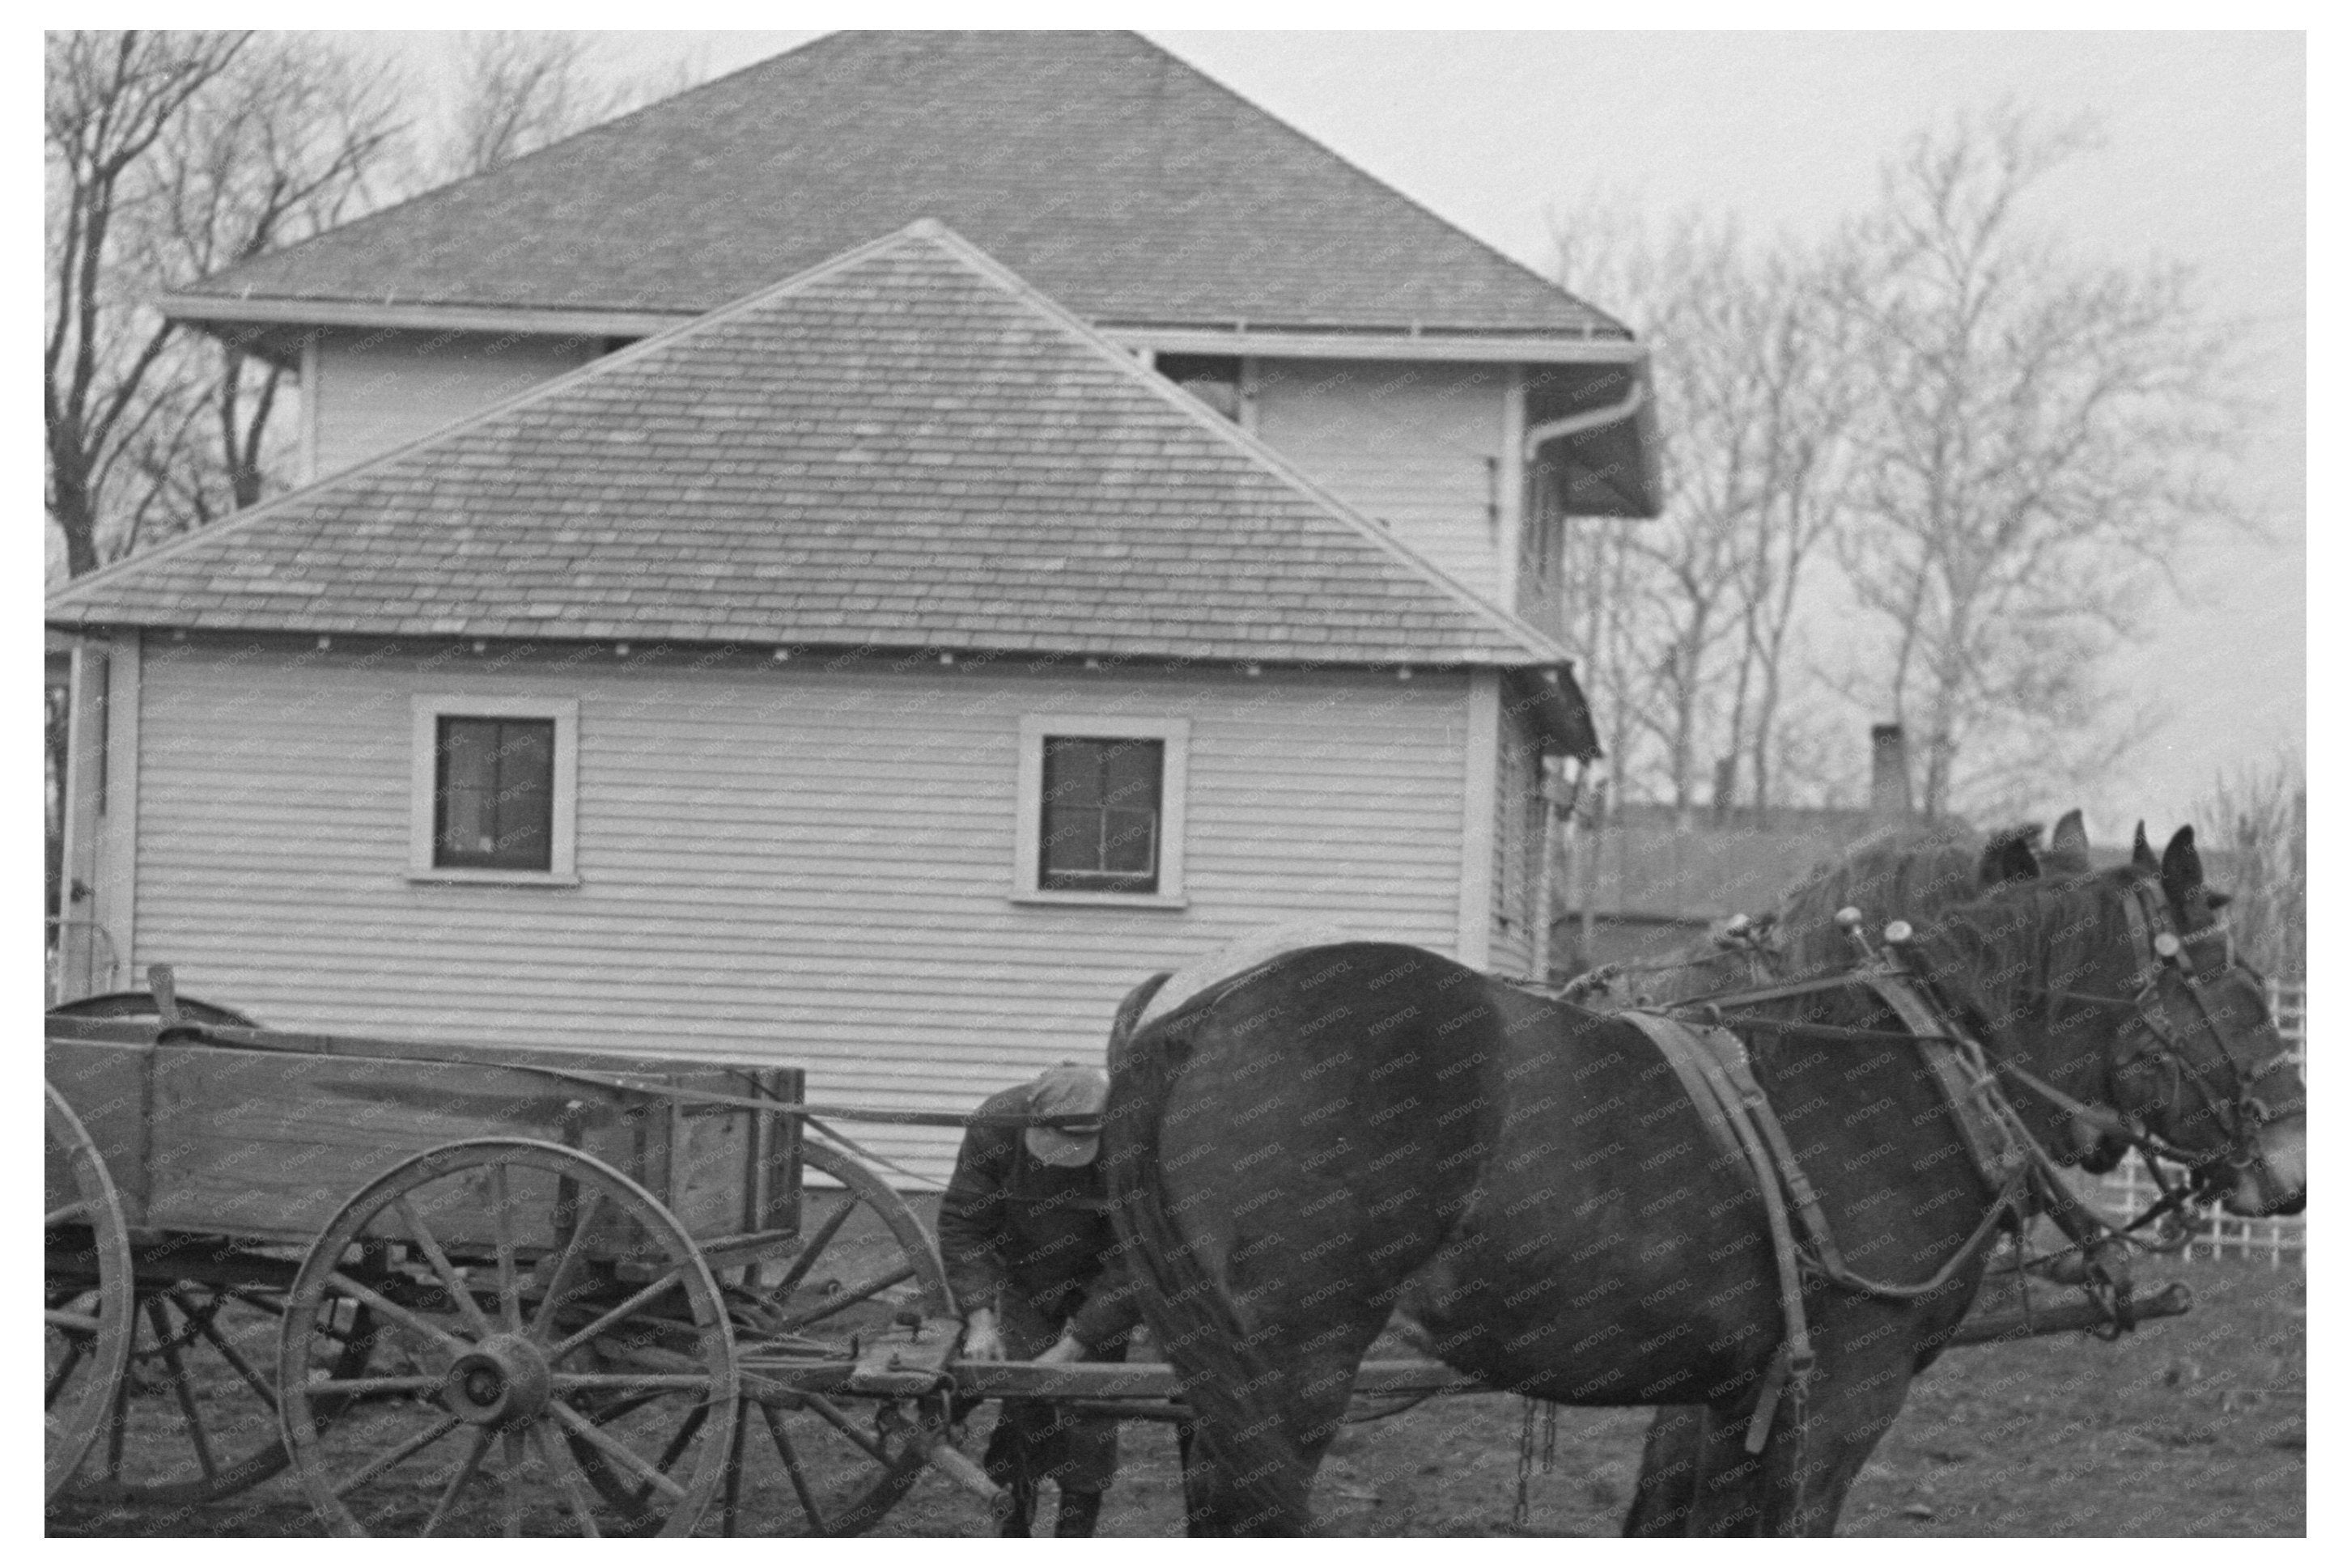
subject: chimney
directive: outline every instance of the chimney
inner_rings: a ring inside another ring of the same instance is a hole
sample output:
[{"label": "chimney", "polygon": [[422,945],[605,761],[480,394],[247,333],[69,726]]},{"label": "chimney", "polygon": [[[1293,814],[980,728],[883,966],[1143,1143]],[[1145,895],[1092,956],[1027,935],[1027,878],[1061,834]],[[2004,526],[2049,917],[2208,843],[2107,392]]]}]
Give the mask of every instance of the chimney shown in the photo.
[{"label": "chimney", "polygon": [[1895,826],[1908,821],[1912,814],[1911,788],[1903,727],[1899,723],[1873,725],[1870,730],[1872,762],[1870,819],[1873,827]]}]

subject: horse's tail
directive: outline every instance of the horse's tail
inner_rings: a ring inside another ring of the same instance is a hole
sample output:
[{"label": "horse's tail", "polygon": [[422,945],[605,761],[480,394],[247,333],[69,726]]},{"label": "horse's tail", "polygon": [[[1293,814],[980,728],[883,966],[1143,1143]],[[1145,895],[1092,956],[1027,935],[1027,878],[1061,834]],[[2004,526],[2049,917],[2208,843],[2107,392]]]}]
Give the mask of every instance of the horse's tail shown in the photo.
[{"label": "horse's tail", "polygon": [[1172,977],[1172,971],[1160,971],[1151,976],[1130,991],[1116,1009],[1106,1048],[1106,1062],[1114,1074],[1144,1010]]},{"label": "horse's tail", "polygon": [[1197,1012],[1157,1020],[1124,1042],[1113,1070],[1105,1119],[1105,1177],[1118,1240],[1153,1335],[1179,1375],[1196,1421],[1196,1438],[1217,1479],[1212,1508],[1195,1503],[1194,1533],[1299,1533],[1304,1526],[1305,1463],[1270,1394],[1282,1387],[1280,1374],[1249,1339],[1228,1290],[1184,1234],[1168,1202],[1162,1156],[1165,1115],[1175,1085],[1190,1055]]}]

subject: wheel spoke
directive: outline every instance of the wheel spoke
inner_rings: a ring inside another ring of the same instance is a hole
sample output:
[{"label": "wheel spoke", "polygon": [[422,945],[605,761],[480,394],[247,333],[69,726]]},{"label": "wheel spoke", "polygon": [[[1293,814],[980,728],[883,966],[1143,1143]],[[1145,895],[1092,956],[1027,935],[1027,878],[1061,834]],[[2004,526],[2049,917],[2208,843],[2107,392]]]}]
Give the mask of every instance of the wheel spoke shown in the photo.
[{"label": "wheel spoke", "polygon": [[828,1297],[822,1306],[811,1312],[786,1319],[783,1325],[786,1332],[794,1332],[842,1312],[915,1275],[915,1266],[910,1262],[899,1269],[862,1284],[854,1290]]},{"label": "wheel spoke", "polygon": [[45,1230],[57,1228],[70,1220],[86,1216],[89,1210],[89,1205],[87,1199],[78,1199],[48,1212],[45,1220]]},{"label": "wheel spoke", "polygon": [[780,1417],[773,1407],[763,1402],[758,1406],[773,1439],[791,1485],[815,1533],[825,1536],[833,1532],[807,1480],[794,1445]]},{"label": "wheel spoke", "polygon": [[576,1374],[558,1372],[552,1375],[552,1387],[559,1393],[595,1390],[602,1391],[647,1389],[706,1392],[712,1380],[707,1373],[677,1374],[661,1373]]},{"label": "wheel spoke", "polygon": [[474,1442],[467,1455],[444,1488],[421,1533],[423,1537],[433,1537],[446,1521],[460,1494],[477,1471],[494,1437],[494,1429],[485,1427],[477,1429]]},{"label": "wheel spoke", "polygon": [[601,1189],[589,1191],[584,1206],[576,1211],[573,1231],[567,1241],[546,1292],[534,1314],[528,1332],[533,1339],[543,1341],[553,1327],[555,1312],[574,1270],[584,1257],[593,1221],[599,1215],[604,1196]]},{"label": "wheel spoke", "polygon": [[509,1183],[509,1168],[503,1160],[490,1164],[491,1201],[501,1314],[507,1330],[519,1334],[523,1328],[513,1233],[514,1212]]},{"label": "wheel spoke", "polygon": [[51,1405],[87,1354],[84,1341],[72,1339],[67,1342],[66,1354],[58,1369],[47,1381],[45,1393],[45,1409]]},{"label": "wheel spoke", "polygon": [[852,1199],[844,1202],[824,1220],[770,1293],[773,1299],[780,1302],[788,1297],[805,1277],[856,1209],[857,1203]]},{"label": "wheel spoke", "polygon": [[410,1202],[406,1193],[394,1199],[392,1205],[411,1236],[424,1253],[457,1310],[478,1336],[486,1340],[494,1331],[466,1286],[459,1277],[431,1229]]},{"label": "wheel spoke", "polygon": [[456,1416],[446,1416],[422,1433],[376,1459],[332,1487],[333,1495],[340,1498],[425,1449],[457,1428],[461,1423]]},{"label": "wheel spoke", "polygon": [[808,1407],[838,1430],[855,1446],[877,1462],[886,1464],[890,1462],[888,1454],[879,1444],[858,1429],[854,1422],[822,1395],[809,1393],[802,1396]]},{"label": "wheel spoke", "polygon": [[686,1489],[657,1469],[632,1449],[560,1400],[553,1400],[548,1407],[567,1428],[611,1457],[614,1461],[674,1502],[684,1499]]},{"label": "wheel spoke", "polygon": [[[208,1313],[199,1318],[191,1314],[190,1320],[201,1334],[261,1398],[274,1409],[277,1402],[277,1392],[241,1352],[235,1349],[221,1333],[214,1320],[215,1314]],[[183,1312],[188,1311],[186,1303],[174,1293],[173,1299],[180,1302]]]},{"label": "wheel spoke", "polygon": [[584,1537],[594,1538],[601,1536],[587,1498],[585,1479],[579,1472],[562,1441],[551,1436],[545,1422],[536,1422],[528,1428],[531,1441],[538,1449],[542,1462],[553,1475],[566,1503]]},{"label": "wheel spoke", "polygon": [[[695,1407],[683,1422],[655,1464],[657,1469],[665,1474],[683,1453],[706,1420],[709,1406],[705,1404]],[[641,1486],[635,1500],[641,1507],[646,1500],[649,1490]]]},{"label": "wheel spoke", "polygon": [[400,1375],[340,1378],[319,1378],[308,1381],[304,1386],[305,1393],[313,1396],[328,1394],[348,1397],[389,1393],[426,1393],[440,1388],[444,1378],[430,1375]]},{"label": "wheel spoke", "polygon": [[503,1432],[499,1493],[502,1533],[507,1539],[517,1539],[523,1535],[523,1498],[522,1473],[527,1455],[526,1435],[521,1428],[507,1428]]},{"label": "wheel spoke", "polygon": [[193,1388],[169,1325],[168,1316],[162,1297],[151,1297],[146,1304],[148,1315],[155,1330],[173,1394],[182,1413],[185,1431],[204,1479],[208,1481],[217,1474],[217,1468],[202,1420]]},{"label": "wheel spoke", "polygon": [[550,1364],[559,1361],[577,1348],[599,1336],[655,1299],[684,1282],[684,1272],[683,1266],[674,1269],[549,1350],[546,1357]]},{"label": "wheel spoke", "polygon": [[101,1326],[101,1319],[96,1316],[72,1313],[54,1308],[48,1308],[44,1310],[46,1325],[70,1333],[95,1337]]},{"label": "wheel spoke", "polygon": [[465,1355],[472,1347],[468,1344],[385,1297],[381,1293],[338,1271],[329,1274],[328,1281],[340,1290],[372,1307],[396,1324],[405,1327],[454,1355]]}]

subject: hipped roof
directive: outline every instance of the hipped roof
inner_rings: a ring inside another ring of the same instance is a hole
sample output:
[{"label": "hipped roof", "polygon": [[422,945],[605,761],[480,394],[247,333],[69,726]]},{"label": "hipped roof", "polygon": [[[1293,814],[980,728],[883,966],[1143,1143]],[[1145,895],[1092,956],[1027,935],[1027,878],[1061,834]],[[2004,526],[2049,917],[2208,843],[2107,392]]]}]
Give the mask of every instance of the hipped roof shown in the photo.
[{"label": "hipped roof", "polygon": [[[350,471],[78,581],[49,599],[50,624],[390,636],[660,640],[1349,665],[1489,666],[1564,675],[1564,649],[1454,581],[948,230],[925,221]],[[1566,746],[1570,717],[1556,706],[1545,726]]]},{"label": "hipped roof", "polygon": [[240,300],[698,314],[926,214],[941,218],[1093,323],[1504,333],[1630,338],[1622,327],[1134,34],[843,32],[782,54],[507,164],[189,285],[168,304],[182,317],[231,317]]}]

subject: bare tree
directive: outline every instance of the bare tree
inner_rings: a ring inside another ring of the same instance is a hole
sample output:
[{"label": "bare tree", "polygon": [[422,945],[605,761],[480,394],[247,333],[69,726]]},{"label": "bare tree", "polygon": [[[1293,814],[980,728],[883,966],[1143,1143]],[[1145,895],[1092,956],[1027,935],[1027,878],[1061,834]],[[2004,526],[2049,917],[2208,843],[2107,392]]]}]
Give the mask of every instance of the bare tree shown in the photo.
[{"label": "bare tree", "polygon": [[[326,229],[371,204],[375,180],[401,133],[396,83],[316,35],[257,36],[217,82],[192,101],[167,131],[158,149],[158,248],[162,269],[173,281],[200,277]],[[285,391],[286,369],[219,340],[191,335],[181,341],[184,419],[159,428],[141,462],[176,520],[195,525],[258,502],[272,479],[271,423]]]},{"label": "bare tree", "polygon": [[48,43],[48,518],[61,537],[69,575],[259,500],[270,480],[272,417],[284,397],[282,369],[166,321],[150,304],[152,294],[330,226],[371,199],[370,180],[398,137],[394,84],[316,35],[51,34]]},{"label": "bare tree", "polygon": [[2303,758],[2298,748],[2282,748],[2264,763],[2243,766],[2234,777],[2219,780],[2195,804],[2194,817],[2203,846],[2228,852],[2231,864],[2225,887],[2233,898],[2227,918],[2240,950],[2255,968],[2275,980],[2299,984],[2306,979],[2306,870],[2307,795]]},{"label": "bare tree", "polygon": [[668,71],[612,81],[601,81],[593,67],[594,35],[563,31],[486,31],[466,35],[457,73],[457,96],[438,161],[437,174],[444,182],[482,173],[695,83],[701,74],[698,66],[684,62]]},{"label": "bare tree", "polygon": [[[1768,808],[1807,571],[1844,515],[1844,423],[1852,398],[1840,367],[1846,323],[1829,305],[1818,262],[1781,247],[1757,256],[1730,226],[1683,217],[1656,244],[1621,204],[1588,203],[1583,213],[1554,223],[1562,280],[1610,300],[1650,342],[1664,446],[1664,505],[1656,521],[1584,527],[1582,551],[1568,551],[1586,662],[1620,732],[1614,755],[1620,792],[1636,771],[1650,775],[1656,794],[1687,814],[1707,782],[1718,812],[1738,803],[1743,765],[1749,803]],[[1635,732],[1645,740],[1642,760],[1628,754]]]},{"label": "bare tree", "polygon": [[226,73],[247,40],[241,33],[51,33],[47,40],[45,121],[47,249],[45,280],[45,401],[47,515],[62,535],[68,573],[78,576],[100,565],[100,530],[117,471],[157,421],[173,418],[174,398],[159,389],[156,372],[173,330],[141,302],[142,285],[152,276],[153,151],[192,99]]},{"label": "bare tree", "polygon": [[1854,228],[1837,296],[1851,318],[1865,397],[1856,415],[1863,524],[1849,533],[1843,559],[1856,598],[1887,626],[1886,651],[1860,678],[1858,694],[1908,726],[1925,751],[1924,809],[1938,816],[1970,789],[1959,764],[1972,755],[1984,783],[2024,761],[2046,773],[2075,744],[2110,747],[2116,736],[2099,661],[2137,627],[2170,548],[2189,530],[2235,518],[2210,473],[2233,449],[2242,410],[2223,393],[2231,369],[2223,339],[2200,326],[2185,273],[2158,267],[2139,275],[2070,263],[2054,243],[2025,232],[2019,208],[2047,173],[2092,144],[2083,125],[2043,130],[2005,109],[1914,140],[1887,170],[1879,207]]}]

